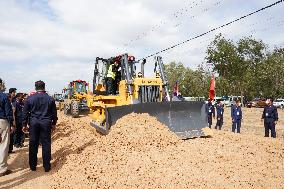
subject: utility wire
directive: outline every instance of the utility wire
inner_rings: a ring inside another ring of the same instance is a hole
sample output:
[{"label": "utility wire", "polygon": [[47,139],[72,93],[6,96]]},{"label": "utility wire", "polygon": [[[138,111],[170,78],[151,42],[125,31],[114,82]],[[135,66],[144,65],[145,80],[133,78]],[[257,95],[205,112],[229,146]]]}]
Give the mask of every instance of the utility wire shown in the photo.
[{"label": "utility wire", "polygon": [[273,3],[255,11],[245,15],[227,23],[220,26],[212,29],[204,33],[198,35],[194,37],[188,39],[182,42],[176,44],[172,46],[157,52],[147,56],[141,59],[140,60],[149,58],[164,52],[179,46],[184,44],[188,42],[201,37],[208,34],[213,32],[214,31],[224,27],[232,24],[241,20],[245,18],[253,15],[264,10],[272,7],[278,4],[283,2],[284,0],[280,0],[278,1]]},{"label": "utility wire", "polygon": [[[161,20],[159,24],[157,24],[151,28],[148,32],[144,32],[140,34],[138,34],[135,38],[130,40],[128,43],[124,44],[125,47],[127,47],[133,44],[133,43],[146,37],[151,33],[154,32],[159,29],[164,25],[171,21],[174,21],[174,19],[178,19],[183,16],[187,16],[185,15],[189,13],[189,10],[194,8],[197,6],[201,5],[204,1],[205,0],[198,0],[200,1],[199,3],[196,1],[192,2],[192,5],[190,5],[190,8],[182,8],[182,9],[177,11],[172,14],[170,19],[168,21],[164,20]],[[208,7],[203,9],[202,9],[200,14],[204,13],[208,11],[214,7]],[[223,0],[219,0],[212,5],[214,6],[219,6]],[[190,17],[188,18],[193,19],[197,17],[197,15],[196,15],[189,15]],[[173,26],[176,27],[176,28],[182,25],[182,23],[178,23]]]}]

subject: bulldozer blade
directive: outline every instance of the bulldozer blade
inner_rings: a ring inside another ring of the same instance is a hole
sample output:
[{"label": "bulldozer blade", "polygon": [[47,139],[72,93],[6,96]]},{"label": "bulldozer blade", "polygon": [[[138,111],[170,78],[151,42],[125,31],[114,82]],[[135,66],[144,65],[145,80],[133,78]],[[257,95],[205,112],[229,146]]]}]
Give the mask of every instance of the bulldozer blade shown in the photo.
[{"label": "bulldozer blade", "polygon": [[107,134],[111,126],[115,124],[117,120],[124,116],[133,112],[136,113],[146,113],[157,118],[157,120],[164,124],[173,132],[177,134],[180,138],[185,139],[206,136],[211,135],[210,128],[208,131],[207,124],[207,120],[205,110],[205,103],[201,102],[175,101],[171,102],[144,103],[123,106],[119,106],[106,108],[106,126],[100,126],[92,122],[92,126],[94,126],[97,130],[103,134]]},{"label": "bulldozer blade", "polygon": [[102,125],[99,124],[94,121],[90,121],[92,122],[90,123],[92,127],[94,127],[97,131],[98,132],[104,135],[107,135],[109,131],[109,127],[110,128],[107,123],[106,123],[107,125]]}]

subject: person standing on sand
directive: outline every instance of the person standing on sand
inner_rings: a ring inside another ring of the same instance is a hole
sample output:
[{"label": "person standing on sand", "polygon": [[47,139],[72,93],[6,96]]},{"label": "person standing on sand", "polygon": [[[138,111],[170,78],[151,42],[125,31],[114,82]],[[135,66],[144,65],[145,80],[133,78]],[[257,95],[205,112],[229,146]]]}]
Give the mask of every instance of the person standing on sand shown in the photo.
[{"label": "person standing on sand", "polygon": [[262,116],[262,120],[264,121],[265,133],[265,137],[269,137],[269,130],[271,130],[271,137],[276,138],[276,131],[275,127],[277,124],[279,117],[278,119],[278,115],[277,108],[272,104],[273,102],[272,98],[268,98],[266,101],[266,105],[267,104],[264,108]]},{"label": "person standing on sand", "polygon": [[232,132],[236,133],[235,132],[237,129],[237,133],[240,133],[241,124],[243,117],[242,118],[242,113],[241,104],[239,98],[238,100],[237,98],[236,103],[231,109],[232,126]]},{"label": "person standing on sand", "polygon": [[207,103],[205,110],[206,108],[207,119],[208,123],[208,127],[211,128],[212,124],[212,114],[214,119],[215,119],[215,108],[212,103],[210,98],[209,100],[208,98],[208,105]]},{"label": "person standing on sand", "polygon": [[12,129],[14,120],[13,118],[13,114],[12,107],[7,95],[3,93],[5,90],[5,85],[1,78],[0,79],[0,177],[11,173],[11,170],[8,169],[8,165],[7,162],[8,158],[8,154],[10,139],[10,126]]},{"label": "person standing on sand", "polygon": [[18,93],[16,96],[16,101],[12,103],[15,109],[14,118],[15,116],[16,129],[14,139],[14,143],[16,148],[21,148],[25,145],[23,145],[24,139],[24,134],[22,130],[23,112],[24,103],[23,102],[23,93]]},{"label": "person standing on sand", "polygon": [[[16,100],[16,95],[17,89],[15,88],[10,88],[9,91],[8,95],[11,105],[12,105],[13,115],[14,117],[15,107],[13,105],[13,104]],[[13,147],[15,142],[15,133],[13,130],[10,134],[10,138],[9,149],[8,153],[10,154],[12,153],[16,153],[13,151]],[[12,125],[15,125],[15,116],[14,119],[14,124]]]},{"label": "person standing on sand", "polygon": [[216,129],[222,130],[221,129],[221,128],[223,124],[223,120],[224,108],[221,102],[221,100],[218,100],[217,103],[216,107],[217,117],[217,122],[215,128]]},{"label": "person standing on sand", "polygon": [[[51,163],[50,165],[51,157],[51,133],[55,128],[56,123],[58,118],[57,117],[57,112],[55,102],[53,98],[48,95],[45,91],[45,83],[42,81],[36,81],[35,84],[35,88],[37,92],[31,96],[25,101],[23,115],[23,131],[25,132],[29,129],[29,164],[31,171],[36,171],[37,161],[37,156],[39,144],[39,140],[41,142],[42,146],[43,165],[45,172],[49,172],[51,168]],[[29,128],[27,125],[29,122]]]}]

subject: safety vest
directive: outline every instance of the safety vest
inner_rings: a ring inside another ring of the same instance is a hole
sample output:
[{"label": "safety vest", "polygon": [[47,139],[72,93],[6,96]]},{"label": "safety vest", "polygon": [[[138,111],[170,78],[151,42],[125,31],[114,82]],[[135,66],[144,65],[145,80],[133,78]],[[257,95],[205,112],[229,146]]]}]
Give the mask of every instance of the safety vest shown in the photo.
[{"label": "safety vest", "polygon": [[111,71],[113,70],[112,67],[113,69],[113,65],[112,63],[109,67],[107,74],[107,77],[110,78],[115,79],[115,74],[116,76],[115,72]]}]

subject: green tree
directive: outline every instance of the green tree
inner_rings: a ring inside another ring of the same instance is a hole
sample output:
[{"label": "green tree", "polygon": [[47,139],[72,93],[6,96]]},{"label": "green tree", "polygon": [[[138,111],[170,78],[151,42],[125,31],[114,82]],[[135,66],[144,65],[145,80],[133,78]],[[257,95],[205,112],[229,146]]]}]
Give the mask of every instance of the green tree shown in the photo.
[{"label": "green tree", "polygon": [[165,65],[165,69],[169,83],[169,85],[172,92],[175,83],[178,82],[179,88],[179,92],[184,96],[203,96],[207,97],[208,95],[209,85],[210,81],[210,77],[209,73],[204,71],[205,70],[201,67],[200,66],[197,70],[193,70],[187,67],[185,67],[182,63],[178,63],[172,62],[170,63]]}]

